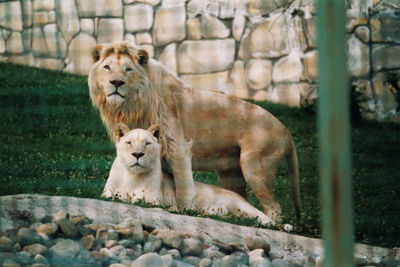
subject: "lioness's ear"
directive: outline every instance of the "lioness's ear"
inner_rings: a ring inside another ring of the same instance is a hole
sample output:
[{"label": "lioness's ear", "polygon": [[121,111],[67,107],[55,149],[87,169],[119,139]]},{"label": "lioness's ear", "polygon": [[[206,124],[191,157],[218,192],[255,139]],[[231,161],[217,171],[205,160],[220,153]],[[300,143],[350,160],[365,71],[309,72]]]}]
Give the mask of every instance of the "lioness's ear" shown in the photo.
[{"label": "lioness's ear", "polygon": [[142,49],[140,50],[138,50],[139,59],[139,63],[140,65],[144,65],[147,64],[149,57],[149,55],[147,51]]},{"label": "lioness's ear", "polygon": [[97,62],[100,58],[100,53],[103,48],[103,45],[99,44],[101,45],[97,45],[93,47],[91,52],[93,61],[93,63]]},{"label": "lioness's ear", "polygon": [[129,130],[129,128],[124,124],[123,123],[119,123],[116,128],[116,133],[115,133],[117,137],[118,142]]},{"label": "lioness's ear", "polygon": [[150,126],[147,131],[151,133],[154,137],[156,137],[158,141],[161,139],[163,133],[160,125],[155,124],[155,125]]}]

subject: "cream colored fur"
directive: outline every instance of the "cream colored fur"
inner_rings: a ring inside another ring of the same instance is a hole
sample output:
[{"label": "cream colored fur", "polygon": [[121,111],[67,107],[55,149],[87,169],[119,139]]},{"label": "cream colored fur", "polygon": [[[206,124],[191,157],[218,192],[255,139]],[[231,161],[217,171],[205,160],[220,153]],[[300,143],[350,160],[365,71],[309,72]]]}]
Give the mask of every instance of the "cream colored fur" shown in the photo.
[{"label": "cream colored fur", "polygon": [[[176,195],[179,206],[189,207],[195,195],[194,183],[192,177],[192,164],[194,170],[215,170],[223,187],[236,192],[245,197],[247,183],[263,206],[265,214],[274,220],[280,216],[280,205],[274,200],[273,181],[276,171],[283,158],[287,159],[294,203],[298,216],[300,215],[298,171],[296,150],[291,135],[282,123],[262,108],[234,97],[212,91],[200,90],[193,90],[161,64],[149,58],[146,52],[126,43],[119,43],[99,45],[93,49],[94,63],[89,74],[88,84],[93,105],[100,111],[100,115],[113,141],[116,142],[115,132],[118,123],[125,123],[130,129],[139,128],[146,129],[154,124],[159,124],[165,131],[163,139],[166,144],[165,157],[171,167],[176,187]],[[186,145],[189,140],[194,144],[190,150]]]},{"label": "cream colored fur", "polygon": [[[175,193],[175,184],[173,179],[167,174],[162,172],[161,165],[162,142],[160,142],[161,134],[161,129],[157,126],[152,126],[149,130],[136,129],[129,132],[126,126],[121,125],[120,141],[116,144],[117,150],[117,157],[111,169],[102,197],[107,198],[115,197],[123,201],[133,203],[139,200],[143,200],[150,203],[161,205],[167,205],[178,209]],[[259,210],[254,207],[239,195],[233,192],[219,187],[198,182],[195,182],[195,196],[191,204],[190,208],[208,213],[208,214],[225,215],[229,212],[238,216],[253,217],[257,217],[260,222],[264,224],[270,224],[274,222],[271,219]]]}]

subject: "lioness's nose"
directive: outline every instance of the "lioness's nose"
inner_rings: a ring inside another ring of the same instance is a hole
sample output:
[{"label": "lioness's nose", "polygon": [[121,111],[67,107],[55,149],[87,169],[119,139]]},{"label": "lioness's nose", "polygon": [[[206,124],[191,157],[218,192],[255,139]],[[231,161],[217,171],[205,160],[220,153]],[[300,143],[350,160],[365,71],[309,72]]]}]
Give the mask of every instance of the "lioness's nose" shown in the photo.
[{"label": "lioness's nose", "polygon": [[142,152],[135,152],[131,154],[138,159],[143,156],[146,155]]},{"label": "lioness's nose", "polygon": [[110,83],[117,87],[121,86],[121,85],[125,84],[125,82],[121,80],[111,80]]}]

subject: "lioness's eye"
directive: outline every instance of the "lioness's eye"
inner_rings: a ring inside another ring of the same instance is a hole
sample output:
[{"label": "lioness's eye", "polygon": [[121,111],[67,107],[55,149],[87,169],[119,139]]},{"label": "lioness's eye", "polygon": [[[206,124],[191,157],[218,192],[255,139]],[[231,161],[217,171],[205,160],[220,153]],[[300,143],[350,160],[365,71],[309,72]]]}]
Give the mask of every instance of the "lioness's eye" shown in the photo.
[{"label": "lioness's eye", "polygon": [[126,70],[126,72],[129,72],[133,70],[129,67],[127,67]]},{"label": "lioness's eye", "polygon": [[127,141],[126,143],[127,145],[131,145],[131,141]]},{"label": "lioness's eye", "polygon": [[105,65],[104,68],[108,70],[110,69],[110,66],[109,65]]},{"label": "lioness's eye", "polygon": [[147,146],[151,144],[150,142],[145,142],[145,146]]}]

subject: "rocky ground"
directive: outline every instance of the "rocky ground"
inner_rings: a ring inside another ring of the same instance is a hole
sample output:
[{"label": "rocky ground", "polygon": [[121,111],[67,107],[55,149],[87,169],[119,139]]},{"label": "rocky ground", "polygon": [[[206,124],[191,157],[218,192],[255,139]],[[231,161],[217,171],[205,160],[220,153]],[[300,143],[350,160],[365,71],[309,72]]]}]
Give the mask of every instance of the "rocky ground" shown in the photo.
[{"label": "rocky ground", "polygon": [[[50,216],[45,217],[25,227],[9,230],[1,234],[0,241],[0,262],[2,267],[11,266],[126,266],[175,266],[179,267],[194,266],[274,266],[279,267],[300,265],[298,263],[283,259],[284,254],[278,250],[271,249],[270,244],[256,236],[247,236],[245,244],[226,243],[216,240],[205,240],[200,236],[190,233],[179,232],[175,230],[159,229],[144,225],[137,219],[129,218],[118,224],[101,224],[93,223],[91,219],[80,215],[70,216],[67,212],[62,211]],[[306,263],[307,266],[314,266],[316,260],[310,256]]]}]

